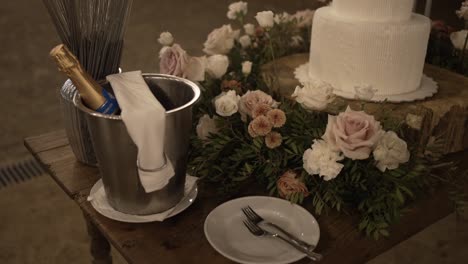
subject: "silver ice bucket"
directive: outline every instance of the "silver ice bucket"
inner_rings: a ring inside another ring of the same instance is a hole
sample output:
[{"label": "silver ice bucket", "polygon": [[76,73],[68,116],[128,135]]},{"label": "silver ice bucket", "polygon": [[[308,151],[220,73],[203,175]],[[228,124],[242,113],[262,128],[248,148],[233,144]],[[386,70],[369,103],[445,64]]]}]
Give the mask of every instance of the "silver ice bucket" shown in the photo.
[{"label": "silver ice bucket", "polygon": [[183,198],[187,164],[187,159],[192,122],[192,107],[200,96],[200,88],[194,83],[184,79],[172,76],[159,74],[142,74],[145,80],[153,93],[166,110],[166,134],[164,150],[174,167],[175,171],[175,176],[171,178],[169,184],[162,189],[151,193],[146,193],[139,179],[137,167],[137,148],[130,137],[120,116],[101,114],[91,110],[82,104],[79,95],[75,96],[74,103],[79,110],[85,113],[106,194],[110,204],[118,211],[129,214],[144,215],[162,212],[176,205]]}]

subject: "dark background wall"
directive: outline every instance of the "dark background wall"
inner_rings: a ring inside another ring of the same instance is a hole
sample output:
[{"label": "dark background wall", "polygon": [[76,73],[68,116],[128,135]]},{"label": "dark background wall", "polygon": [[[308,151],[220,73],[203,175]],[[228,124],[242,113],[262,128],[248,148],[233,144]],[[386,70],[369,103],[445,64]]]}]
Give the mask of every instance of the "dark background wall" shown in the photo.
[{"label": "dark background wall", "polygon": [[[27,154],[22,144],[22,139],[27,136],[46,132],[63,127],[58,101],[57,89],[64,82],[65,77],[57,71],[55,66],[48,56],[49,49],[60,42],[41,0],[16,0],[12,1],[1,1],[0,10],[0,162],[17,159]],[[191,54],[200,54],[207,34],[213,29],[229,22],[226,16],[228,4],[236,1],[218,0],[135,0],[126,36],[122,65],[123,70],[135,70],[140,69],[146,72],[157,72],[159,46],[156,41],[160,32],[167,30],[173,33],[177,41]],[[249,20],[252,21],[256,12],[266,10],[294,12],[301,9],[318,7],[320,3],[314,0],[249,0]],[[454,25],[462,26],[462,21],[456,17],[455,10],[459,8],[462,0],[434,0],[433,18],[445,20]],[[423,10],[424,0],[419,0],[419,10]]]}]

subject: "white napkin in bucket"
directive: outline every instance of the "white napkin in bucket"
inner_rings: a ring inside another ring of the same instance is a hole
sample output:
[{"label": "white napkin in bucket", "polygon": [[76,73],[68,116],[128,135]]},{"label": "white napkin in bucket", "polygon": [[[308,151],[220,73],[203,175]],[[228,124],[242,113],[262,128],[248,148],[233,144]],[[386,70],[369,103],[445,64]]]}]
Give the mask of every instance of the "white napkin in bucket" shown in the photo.
[{"label": "white napkin in bucket", "polygon": [[169,159],[165,156],[164,151],[165,130],[166,110],[155,97],[144,80],[140,71],[134,71],[106,76],[112,87],[121,110],[121,116],[129,135],[138,149],[138,161],[139,165],[138,172],[141,183],[147,193],[159,190],[166,186],[175,173],[173,166]]}]

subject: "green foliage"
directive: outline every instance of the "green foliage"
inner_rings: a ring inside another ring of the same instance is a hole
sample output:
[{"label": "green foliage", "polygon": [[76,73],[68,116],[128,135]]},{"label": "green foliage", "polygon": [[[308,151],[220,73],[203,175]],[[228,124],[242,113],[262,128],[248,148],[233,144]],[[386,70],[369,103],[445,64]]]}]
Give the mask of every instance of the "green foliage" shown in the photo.
[{"label": "green foliage", "polygon": [[[440,178],[434,172],[435,168],[455,167],[450,164],[440,163],[444,143],[435,139],[422,150],[420,145],[408,145],[411,152],[411,160],[394,170],[381,171],[376,168],[374,159],[356,160],[346,159],[342,161],[344,167],[339,175],[331,181],[325,181],[316,175],[309,175],[303,168],[303,153],[312,146],[314,139],[320,139],[324,133],[327,123],[327,114],[319,112],[311,112],[304,109],[297,103],[277,95],[275,99],[281,103],[279,108],[284,111],[287,117],[287,122],[279,131],[283,137],[282,146],[269,150],[262,137],[252,138],[248,133],[248,122],[243,122],[239,114],[226,118],[218,117],[216,121],[219,132],[209,136],[208,140],[200,140],[194,135],[191,139],[192,146],[189,161],[189,169],[191,173],[207,181],[218,183],[220,193],[228,193],[235,192],[247,182],[256,181],[264,185],[271,195],[278,195],[277,184],[279,177],[289,170],[297,172],[298,178],[309,190],[309,194],[295,193],[287,195],[286,199],[294,203],[302,203],[306,198],[311,200],[316,214],[320,215],[330,210],[343,211],[359,215],[360,219],[357,228],[368,236],[378,239],[390,235],[389,228],[401,218],[408,203],[420,194],[434,186],[443,183],[452,187],[450,193],[457,208],[462,208],[467,198],[461,187],[460,181],[466,181],[466,174],[451,173],[447,178]],[[242,50],[238,42],[229,54],[230,62],[229,73],[220,80],[209,79],[202,83],[203,95],[194,112],[195,116],[194,126],[203,114],[216,115],[212,100],[223,91],[223,82],[233,80],[241,84],[236,91],[241,95],[248,90],[268,90],[261,77],[260,70],[261,65],[277,57],[308,49],[309,43],[304,43],[304,47],[290,47],[291,36],[305,34],[304,39],[310,39],[308,31],[296,29],[294,21],[274,26],[270,31],[258,35],[253,41],[259,45]],[[381,112],[379,120],[385,129],[395,131],[404,139],[401,123],[391,119],[389,113]],[[241,63],[246,60],[253,61],[252,73],[248,76],[243,76]]]}]

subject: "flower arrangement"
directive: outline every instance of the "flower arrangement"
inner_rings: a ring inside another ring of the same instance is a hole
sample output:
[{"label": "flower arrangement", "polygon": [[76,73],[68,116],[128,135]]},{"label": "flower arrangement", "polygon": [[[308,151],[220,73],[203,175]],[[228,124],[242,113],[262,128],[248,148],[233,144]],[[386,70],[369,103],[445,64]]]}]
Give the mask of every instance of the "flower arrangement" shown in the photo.
[{"label": "flower arrangement", "polygon": [[468,75],[468,62],[465,57],[468,44],[468,1],[463,1],[460,8],[454,13],[465,22],[465,29],[457,31],[452,27],[446,24],[444,21],[438,20],[432,22],[432,28],[428,48],[428,53],[426,59],[427,62],[459,73],[464,75]]},{"label": "flower arrangement", "polygon": [[[320,81],[302,84],[292,95],[281,95],[267,87],[261,77],[261,66],[277,57],[307,51],[314,10],[304,10],[291,15],[286,13],[276,14],[270,11],[259,12],[255,17],[257,25],[244,22],[248,7],[246,2],[235,2],[228,7],[227,18],[236,21],[238,25],[224,25],[212,31],[204,44],[205,56],[193,57],[187,54],[167,31],[160,35],[159,42],[164,46],[160,53],[160,69],[162,73],[176,75],[200,82],[203,94],[195,112],[196,119],[194,126],[197,134],[192,137],[189,169],[191,173],[205,180],[217,183],[222,192],[232,192],[253,181],[263,184],[271,195],[277,195],[294,203],[311,202],[317,215],[329,210],[350,211],[360,214],[359,229],[376,238],[389,235],[388,227],[399,219],[408,200],[439,182],[432,172],[440,157],[441,142],[435,139],[426,146],[421,146],[406,139],[403,124],[391,122],[381,113],[380,119],[368,114],[362,109],[344,109],[336,116],[322,112],[333,99],[332,87]],[[357,87],[363,97],[373,96],[372,87]]]}]

